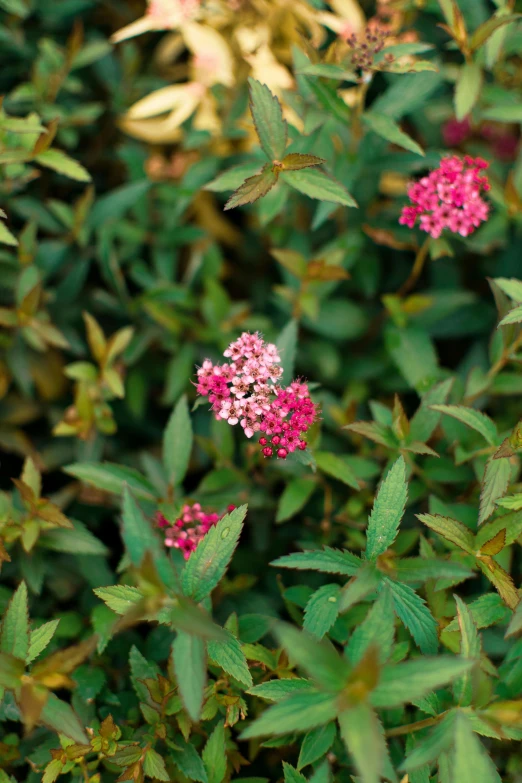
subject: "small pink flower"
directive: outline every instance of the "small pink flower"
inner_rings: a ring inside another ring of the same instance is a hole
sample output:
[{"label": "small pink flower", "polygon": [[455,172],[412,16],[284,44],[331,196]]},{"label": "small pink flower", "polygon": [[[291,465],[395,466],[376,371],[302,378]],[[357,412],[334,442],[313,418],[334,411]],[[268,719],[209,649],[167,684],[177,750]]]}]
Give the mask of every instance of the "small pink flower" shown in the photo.
[{"label": "small pink flower", "polygon": [[490,187],[488,180],[481,172],[488,167],[488,163],[480,158],[450,156],[442,159],[440,167],[410,186],[408,193],[411,204],[403,208],[399,223],[413,229],[418,218],[420,228],[434,238],[439,238],[445,228],[464,237],[469,235],[483,222],[487,221],[489,210],[488,204],[482,199],[482,193],[488,191]]},{"label": "small pink flower", "polygon": [[445,144],[449,147],[458,146],[471,136],[471,123],[469,117],[466,117],[460,121],[455,118],[448,120],[443,127],[442,133]]}]

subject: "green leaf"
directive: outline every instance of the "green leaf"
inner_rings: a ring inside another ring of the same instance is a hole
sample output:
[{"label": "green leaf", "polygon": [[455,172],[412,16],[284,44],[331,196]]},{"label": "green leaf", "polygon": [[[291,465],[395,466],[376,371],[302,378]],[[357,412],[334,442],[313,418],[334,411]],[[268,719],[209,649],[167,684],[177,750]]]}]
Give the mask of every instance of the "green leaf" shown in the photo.
[{"label": "green leaf", "polygon": [[333,453],[323,451],[315,452],[315,457],[317,465],[321,471],[357,490],[360,488],[356,477],[352,470],[344,460],[339,456]]},{"label": "green leaf", "polygon": [[406,478],[406,468],[404,459],[402,455],[391,467],[379,488],[369,520],[366,535],[367,540],[365,555],[368,560],[374,561],[392,545],[397,535],[400,522],[403,516],[407,499],[408,488]]},{"label": "green leaf", "polygon": [[495,423],[485,414],[480,411],[460,405],[436,405],[432,405],[432,409],[444,414],[451,416],[481,434],[490,445],[495,446],[498,444],[498,432]]},{"label": "green leaf", "polygon": [[28,655],[30,642],[27,590],[26,584],[22,581],[13,595],[4,614],[0,631],[0,651],[11,655],[25,661]]},{"label": "green leaf", "polygon": [[268,87],[252,78],[249,78],[250,109],[258,137],[262,148],[270,161],[279,160],[284,156],[287,142],[287,125],[283,117],[281,105],[277,97],[273,95]]},{"label": "green leaf", "polygon": [[200,638],[179,630],[172,646],[174,669],[178,685],[179,693],[189,716],[193,722],[199,722],[207,673],[205,642]]},{"label": "green leaf", "polygon": [[347,749],[355,764],[362,783],[380,783],[382,773],[387,752],[384,734],[378,718],[369,705],[362,703],[341,713],[338,718],[342,737]]},{"label": "green leaf", "polygon": [[464,525],[457,521],[441,515],[425,514],[420,514],[416,517],[431,529],[457,546],[469,554],[474,554],[475,550],[474,539],[473,533]]},{"label": "green leaf", "polygon": [[445,403],[453,385],[453,379],[451,378],[435,385],[422,396],[421,403],[410,422],[410,440],[426,443],[429,439],[438,425],[440,418],[440,414],[431,407],[438,404]]},{"label": "green leaf", "polygon": [[396,576],[399,581],[407,583],[414,582],[425,582],[430,579],[453,579],[461,581],[474,576],[474,571],[461,562],[444,559],[414,557],[412,558],[401,558],[396,563]]},{"label": "green leaf", "polygon": [[273,188],[276,183],[278,178],[276,173],[270,164],[266,164],[260,173],[246,179],[232,195],[225,204],[224,209],[226,211],[235,207],[253,203],[268,193]]},{"label": "green leaf", "polygon": [[226,673],[240,682],[247,687],[252,687],[252,677],[250,673],[246,659],[241,649],[240,643],[233,634],[227,631],[225,640],[209,640],[207,644],[207,651],[210,659],[223,669]]},{"label": "green leaf", "polygon": [[439,373],[437,357],[434,346],[429,336],[425,331],[411,326],[403,329],[391,327],[385,332],[385,341],[387,350],[391,358],[409,385],[420,394],[428,388]]},{"label": "green leaf", "polygon": [[363,114],[363,121],[372,131],[386,140],[396,145],[422,156],[426,155],[418,143],[405,133],[393,119],[385,114],[370,111]]},{"label": "green leaf", "polygon": [[285,171],[293,171],[315,166],[320,165],[326,162],[324,159],[310,154],[294,153],[290,153],[283,158],[281,162]]},{"label": "green leaf", "polygon": [[519,306],[510,311],[507,315],[503,317],[501,321],[499,322],[498,327],[516,323],[522,322],[522,305]]},{"label": "green leaf", "polygon": [[26,663],[29,664],[48,646],[53,637],[60,620],[58,619],[44,623],[30,633],[30,640],[28,653],[26,657]]},{"label": "green leaf", "polygon": [[149,693],[146,685],[144,681],[147,679],[156,679],[159,673],[159,669],[156,664],[147,660],[140,652],[134,644],[130,650],[129,657],[130,677],[134,690],[140,701],[146,702],[149,698]]},{"label": "green leaf", "polygon": [[456,719],[454,738],[455,745],[453,759],[452,769],[454,780],[460,783],[502,783],[501,778],[493,762],[480,741],[473,732],[472,726],[468,720],[463,714],[459,714]]},{"label": "green leaf", "polygon": [[0,652],[0,694],[3,698],[2,688],[6,688],[15,690],[20,686],[21,680],[25,670],[25,661],[5,652]]},{"label": "green leaf", "polygon": [[[461,634],[461,640],[460,653],[462,657],[473,662],[480,659],[481,648],[480,639],[474,619],[470,609],[458,596],[455,596],[458,616],[458,622]],[[473,684],[471,676],[471,671],[467,671],[459,681],[455,683],[454,690],[457,701],[464,706],[468,706],[472,704],[472,688]]]},{"label": "green leaf", "polygon": [[372,564],[366,564],[358,570],[354,577],[348,582],[341,592],[339,600],[339,612],[343,613],[375,591],[379,584],[380,579],[380,575]]},{"label": "green leaf", "polygon": [[276,522],[281,523],[286,521],[291,518],[304,507],[313,493],[317,485],[314,481],[308,478],[295,478],[287,484],[279,500],[277,509]]},{"label": "green leaf", "polygon": [[318,683],[327,690],[340,690],[345,684],[349,674],[349,668],[347,662],[340,657],[331,644],[325,640],[318,641],[305,631],[301,631],[286,623],[277,623],[274,628],[275,636],[293,661]]},{"label": "green leaf", "polygon": [[425,602],[412,588],[407,585],[387,579],[386,581],[391,590],[396,614],[410,632],[423,654],[432,654],[436,652],[438,645],[437,624]]},{"label": "green leaf", "polygon": [[384,667],[381,673],[378,685],[372,692],[370,698],[374,707],[390,709],[419,699],[427,693],[444,685],[461,676],[471,669],[473,662],[454,656],[440,656],[432,658],[422,658]]},{"label": "green leaf", "polygon": [[409,74],[405,76],[392,77],[389,88],[376,99],[372,105],[372,111],[386,114],[396,120],[407,114],[412,114],[417,109],[428,104],[429,98],[441,85],[443,78],[440,72],[427,72],[418,74]]},{"label": "green leaf", "polygon": [[514,612],[506,632],[506,637],[509,637],[518,633],[522,628],[522,600],[517,606]]},{"label": "green leaf", "polygon": [[458,121],[462,121],[472,110],[480,94],[483,78],[481,66],[475,62],[469,61],[462,66],[457,80],[455,92],[455,113]]},{"label": "green leaf", "polygon": [[87,529],[82,523],[77,520],[70,520],[73,528],[55,528],[47,531],[40,535],[38,542],[39,546],[53,551],[69,553],[77,555],[87,555],[106,556],[109,552],[106,546]]},{"label": "green leaf", "polygon": [[120,186],[96,200],[88,219],[87,226],[90,230],[98,229],[109,222],[115,222],[121,219],[127,211],[139,203],[143,203],[142,197],[147,193],[153,183],[147,179]]},{"label": "green leaf", "polygon": [[181,750],[173,749],[170,754],[174,763],[179,769],[189,780],[198,781],[198,783],[208,783],[207,773],[202,760],[194,747],[190,742],[186,742],[182,737],[176,737],[176,745]]},{"label": "green leaf", "polygon": [[435,760],[452,745],[454,733],[456,715],[455,711],[448,713],[416,746],[408,756],[402,765],[401,770],[409,772]]},{"label": "green leaf", "polygon": [[5,244],[11,246],[18,246],[18,241],[8,228],[0,220],[0,243]]},{"label": "green leaf", "polygon": [[353,631],[349,639],[346,649],[346,655],[348,659],[355,667],[370,647],[374,647],[378,650],[380,664],[384,663],[389,657],[391,653],[395,634],[395,619],[393,611],[393,603],[390,590],[386,587],[380,593],[377,600],[370,609],[365,619]]},{"label": "green leaf", "polygon": [[186,474],[192,449],[193,438],[192,425],[186,396],[184,394],[176,405],[170,417],[165,430],[163,440],[163,460],[167,473],[169,483],[175,487],[181,484]]},{"label": "green leaf", "polygon": [[137,498],[151,500],[155,498],[157,493],[153,485],[137,471],[126,466],[110,463],[83,462],[71,464],[63,468],[64,472],[84,482],[104,491],[120,495],[123,491],[124,485],[127,484]]},{"label": "green leaf", "polygon": [[276,345],[280,355],[283,369],[283,373],[280,380],[281,386],[288,386],[292,381],[294,377],[294,368],[297,349],[298,329],[298,325],[297,320],[293,319],[288,322],[279,335],[276,341]]},{"label": "green leaf", "polygon": [[292,766],[286,762],[283,762],[284,779],[284,783],[307,783],[306,778],[297,770]]},{"label": "green leaf", "polygon": [[208,783],[222,783],[225,777],[227,765],[227,760],[225,742],[224,721],[220,721],[215,727],[206,744],[201,756],[207,773]]},{"label": "green leaf", "polygon": [[474,51],[482,46],[496,30],[505,25],[510,24],[522,18],[522,14],[516,13],[503,16],[493,16],[478,27],[472,35],[469,43],[471,51]]},{"label": "green leaf", "polygon": [[282,171],[280,175],[281,179],[296,190],[312,198],[335,203],[351,207],[356,207],[357,203],[344,187],[341,183],[322,172],[314,168],[297,171]]},{"label": "green leaf", "polygon": [[333,573],[351,576],[355,574],[361,566],[362,562],[359,557],[345,550],[340,550],[327,547],[321,550],[311,550],[304,552],[298,552],[278,558],[271,563],[272,566],[288,568],[293,568],[299,570],[314,570],[326,573]]},{"label": "green leaf", "polygon": [[164,760],[160,754],[152,748],[148,748],[145,753],[143,764],[143,769],[145,776],[166,782],[170,781],[170,777],[166,769]]},{"label": "green leaf", "polygon": [[122,519],[123,523],[122,537],[128,554],[133,565],[138,566],[140,565],[146,552],[153,552],[158,550],[158,540],[154,534],[148,520],[146,520],[128,488],[125,485],[123,493]]},{"label": "green leaf", "polygon": [[331,721],[336,717],[337,709],[337,699],[335,695],[320,692],[310,689],[301,693],[297,693],[282,701],[271,706],[241,734],[240,739],[247,739],[267,735],[281,735],[290,732],[304,732]]},{"label": "green leaf", "polygon": [[[478,629],[488,627],[491,625],[504,622],[510,616],[510,612],[503,603],[499,595],[492,593],[486,593],[470,603],[467,606]],[[445,627],[444,632],[451,632],[459,630],[458,618],[455,618]]]},{"label": "green leaf", "polygon": [[306,766],[314,763],[323,757],[330,749],[335,739],[336,731],[335,724],[331,722],[313,729],[307,733],[303,740],[300,751],[297,768],[300,770]]},{"label": "green leaf", "polygon": [[518,303],[522,303],[522,281],[515,278],[495,278],[494,282],[505,294]]},{"label": "green leaf", "polygon": [[286,679],[273,680],[254,686],[247,692],[257,697],[265,699],[269,701],[279,702],[296,693],[296,692],[307,691],[314,688],[310,680],[299,678],[284,678]]},{"label": "green leaf", "polygon": [[214,179],[205,185],[204,189],[214,192],[220,192],[228,190],[235,190],[241,186],[245,180],[255,175],[259,169],[259,162],[249,163],[241,164],[225,171],[220,174]]},{"label": "green leaf", "polygon": [[88,744],[89,740],[78,718],[70,705],[59,699],[51,692],[43,708],[40,717],[40,722],[60,734],[62,734],[76,742],[82,744]]},{"label": "green leaf", "polygon": [[82,182],[91,182],[91,177],[88,171],[81,165],[63,152],[55,149],[49,149],[36,156],[35,160],[42,165],[68,177],[68,178]]},{"label": "green leaf", "polygon": [[142,592],[134,587],[126,585],[117,585],[104,588],[98,588],[94,589],[94,593],[113,611],[120,616],[125,614],[143,600],[144,596]]},{"label": "green leaf", "polygon": [[182,596],[178,596],[170,600],[170,606],[166,606],[161,621],[166,622],[176,629],[188,632],[206,639],[224,640],[227,637],[225,631],[219,626],[215,624],[209,614],[193,601]]},{"label": "green leaf", "polygon": [[509,484],[511,473],[511,468],[509,458],[502,458],[496,459],[490,458],[486,464],[482,485],[478,523],[480,525],[491,516],[496,509],[496,501],[505,494]]},{"label": "green leaf", "polygon": [[206,534],[188,560],[184,569],[182,581],[185,594],[191,597],[198,603],[211,593],[224,575],[237,545],[247,510],[247,505],[235,509],[224,517]]},{"label": "green leaf", "polygon": [[321,587],[311,596],[305,608],[304,629],[316,637],[320,639],[327,633],[335,622],[339,613],[338,602],[338,597],[341,587],[336,584],[329,584]]}]

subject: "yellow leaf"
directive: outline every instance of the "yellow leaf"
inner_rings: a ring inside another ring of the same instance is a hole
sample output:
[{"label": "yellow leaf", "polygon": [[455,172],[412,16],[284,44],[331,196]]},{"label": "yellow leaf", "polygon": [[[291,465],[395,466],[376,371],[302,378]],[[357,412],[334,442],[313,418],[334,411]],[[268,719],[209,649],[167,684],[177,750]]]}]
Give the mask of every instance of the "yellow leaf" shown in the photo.
[{"label": "yellow leaf", "polygon": [[194,56],[194,66],[196,74],[195,81],[208,86],[219,83],[228,86],[233,86],[235,82],[233,58],[229,47],[224,38],[217,31],[210,27],[192,22],[183,26],[183,34],[186,45]]}]

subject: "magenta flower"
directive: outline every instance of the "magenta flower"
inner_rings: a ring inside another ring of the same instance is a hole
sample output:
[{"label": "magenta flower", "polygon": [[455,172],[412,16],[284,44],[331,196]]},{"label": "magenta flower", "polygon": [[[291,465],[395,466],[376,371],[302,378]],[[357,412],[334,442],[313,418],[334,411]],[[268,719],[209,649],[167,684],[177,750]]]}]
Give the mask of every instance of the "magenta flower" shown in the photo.
[{"label": "magenta flower", "polygon": [[[208,532],[225,514],[203,512],[199,503],[183,505],[179,518],[174,523],[170,523],[162,513],[158,512],[156,516],[157,525],[164,530],[165,540],[165,545],[181,550],[186,560]],[[227,507],[227,513],[236,508],[232,505]]]},{"label": "magenta flower", "polygon": [[317,407],[311,400],[307,384],[297,380],[292,382],[289,387],[283,388],[277,383],[282,373],[281,361],[276,345],[265,343],[259,334],[244,333],[223,353],[232,362],[214,366],[210,360],[205,360],[197,372],[197,392],[209,398],[216,418],[226,420],[231,426],[239,423],[248,439],[258,432],[262,435],[259,440],[264,457],[276,456],[283,459],[296,450],[305,450],[307,446],[304,435],[317,418],[318,412]]},{"label": "magenta flower", "polygon": [[487,179],[481,172],[488,167],[488,163],[480,158],[450,156],[443,159],[439,168],[409,187],[408,195],[412,204],[403,208],[399,223],[412,229],[420,217],[420,228],[434,238],[439,238],[444,228],[465,237],[469,235],[483,222],[488,219],[489,207],[480,195],[491,188]]},{"label": "magenta flower", "polygon": [[460,121],[455,118],[452,118],[447,121],[443,127],[442,133],[445,144],[449,147],[457,146],[467,139],[471,133],[471,123],[469,117],[466,117]]}]

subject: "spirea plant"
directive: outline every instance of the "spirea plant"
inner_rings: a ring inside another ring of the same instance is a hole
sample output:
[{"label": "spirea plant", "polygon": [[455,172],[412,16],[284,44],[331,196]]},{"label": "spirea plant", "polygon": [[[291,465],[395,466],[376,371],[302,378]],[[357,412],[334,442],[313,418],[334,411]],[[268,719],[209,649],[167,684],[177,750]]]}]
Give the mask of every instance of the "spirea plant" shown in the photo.
[{"label": "spirea plant", "polygon": [[522,783],[522,692],[522,367],[521,154],[522,2],[510,0],[159,0],[109,4],[88,0],[0,0],[0,468],[0,783]]}]

